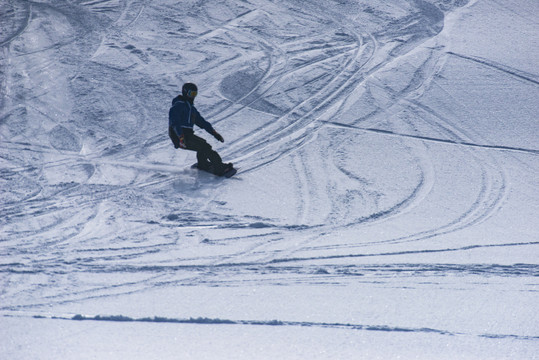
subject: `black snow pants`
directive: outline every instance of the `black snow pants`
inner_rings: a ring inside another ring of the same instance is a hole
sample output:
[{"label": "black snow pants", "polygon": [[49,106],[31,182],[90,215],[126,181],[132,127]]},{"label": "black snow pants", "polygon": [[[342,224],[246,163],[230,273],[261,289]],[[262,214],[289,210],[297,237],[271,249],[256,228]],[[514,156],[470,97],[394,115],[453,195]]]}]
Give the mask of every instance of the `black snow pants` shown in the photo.
[{"label": "black snow pants", "polygon": [[185,133],[185,145],[188,150],[196,151],[197,155],[198,167],[201,169],[208,170],[212,172],[217,175],[222,175],[225,165],[224,165],[220,156],[217,152],[213,150],[211,146],[202,138],[195,135],[191,133]]}]

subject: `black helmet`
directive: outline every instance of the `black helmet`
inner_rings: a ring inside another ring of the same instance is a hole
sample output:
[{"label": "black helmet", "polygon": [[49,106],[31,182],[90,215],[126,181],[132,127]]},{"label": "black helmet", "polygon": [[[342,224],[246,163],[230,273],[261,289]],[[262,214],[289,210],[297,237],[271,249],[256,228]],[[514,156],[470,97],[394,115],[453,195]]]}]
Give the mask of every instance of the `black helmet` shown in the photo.
[{"label": "black helmet", "polygon": [[195,100],[194,99],[197,95],[198,89],[196,85],[192,83],[185,83],[182,88],[182,95],[187,98],[191,100]]}]

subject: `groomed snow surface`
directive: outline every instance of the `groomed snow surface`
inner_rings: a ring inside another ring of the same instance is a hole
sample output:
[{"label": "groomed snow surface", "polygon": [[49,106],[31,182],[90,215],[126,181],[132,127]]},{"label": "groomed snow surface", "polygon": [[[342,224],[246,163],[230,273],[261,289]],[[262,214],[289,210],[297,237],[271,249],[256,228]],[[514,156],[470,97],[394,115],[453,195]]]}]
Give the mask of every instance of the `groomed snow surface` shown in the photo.
[{"label": "groomed snow surface", "polygon": [[[539,2],[530,0],[212,0],[204,1],[78,0],[0,1],[0,359],[539,359]],[[240,172],[229,180],[191,169],[195,153],[174,149],[167,135],[169,103],[187,80],[199,84],[198,109],[226,139],[224,145],[198,130],[226,160],[235,163]]]}]

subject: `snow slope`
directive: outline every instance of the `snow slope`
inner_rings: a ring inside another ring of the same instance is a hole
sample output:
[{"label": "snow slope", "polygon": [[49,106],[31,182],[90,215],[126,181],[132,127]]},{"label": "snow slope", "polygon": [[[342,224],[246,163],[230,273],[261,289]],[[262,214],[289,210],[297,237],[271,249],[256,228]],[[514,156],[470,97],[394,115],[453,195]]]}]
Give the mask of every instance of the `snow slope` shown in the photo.
[{"label": "snow slope", "polygon": [[[134,0],[54,1],[4,0],[0,6],[0,358],[16,359],[358,359],[539,359],[538,277],[539,273],[539,120],[539,2],[522,0],[394,0],[381,2],[341,0],[149,1]],[[166,134],[168,107],[186,80],[199,84],[198,109],[226,139],[222,145],[200,130],[225,159],[241,169],[235,177],[224,180],[189,168],[195,153],[175,150]]]}]

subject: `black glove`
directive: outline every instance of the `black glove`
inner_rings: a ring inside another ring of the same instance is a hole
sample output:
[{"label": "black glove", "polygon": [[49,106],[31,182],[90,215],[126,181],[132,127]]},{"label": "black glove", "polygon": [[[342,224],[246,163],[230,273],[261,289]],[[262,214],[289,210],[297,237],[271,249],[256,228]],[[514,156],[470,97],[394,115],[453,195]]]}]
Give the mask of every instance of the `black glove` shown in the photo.
[{"label": "black glove", "polygon": [[222,136],[216,131],[214,130],[212,134],[218,141],[223,142],[224,142],[224,140]]}]

